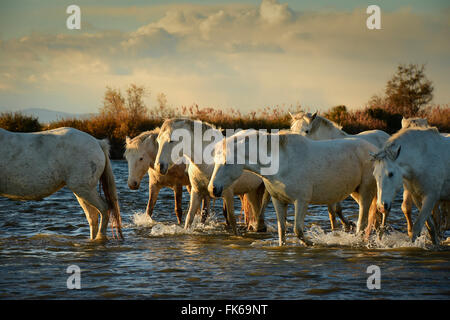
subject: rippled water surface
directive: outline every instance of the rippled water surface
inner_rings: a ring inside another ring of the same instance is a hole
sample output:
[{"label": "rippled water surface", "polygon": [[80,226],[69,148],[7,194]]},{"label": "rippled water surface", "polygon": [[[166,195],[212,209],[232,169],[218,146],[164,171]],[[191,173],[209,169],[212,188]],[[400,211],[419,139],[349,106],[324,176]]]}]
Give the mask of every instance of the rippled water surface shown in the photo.
[{"label": "rippled water surface", "polygon": [[[89,299],[121,298],[126,299],[158,298],[171,299],[442,299],[450,298],[450,250],[448,246],[433,248],[424,234],[413,244],[409,242],[399,199],[395,204],[389,220],[392,230],[381,242],[374,235],[369,247],[353,235],[340,231],[331,233],[326,207],[312,205],[305,222],[307,235],[316,244],[312,247],[303,247],[292,234],[293,207],[289,207],[288,246],[281,248],[277,246],[276,217],[271,203],[266,212],[266,220],[269,228],[267,233],[245,233],[241,223],[242,236],[231,236],[224,225],[221,210],[221,200],[216,201],[214,211],[204,226],[197,219],[194,230],[186,231],[176,224],[172,191],[166,188],[161,191],[152,220],[147,218],[144,213],[148,195],[148,178],[144,178],[139,191],[130,191],[127,186],[127,163],[122,161],[113,161],[124,225],[125,241],[110,240],[104,244],[89,241],[89,228],[83,212],[73,194],[65,188],[42,201],[21,202],[0,198],[0,298]],[[71,264],[81,268],[81,290],[68,290],[66,283],[69,275],[65,272]],[[371,265],[378,265],[381,271],[381,290],[367,289],[367,268]],[[352,199],[343,202],[345,216],[357,221],[357,205]],[[189,199],[187,191],[183,197],[183,210],[187,210]],[[239,216],[240,204],[236,199],[236,216]]]}]

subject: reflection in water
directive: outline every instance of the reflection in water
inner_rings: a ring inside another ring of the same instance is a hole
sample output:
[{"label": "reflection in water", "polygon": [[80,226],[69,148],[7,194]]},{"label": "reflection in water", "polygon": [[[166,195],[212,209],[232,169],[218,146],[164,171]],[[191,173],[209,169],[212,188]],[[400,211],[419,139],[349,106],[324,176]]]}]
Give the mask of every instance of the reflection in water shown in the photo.
[{"label": "reflection in water", "polygon": [[[127,162],[114,161],[113,166],[117,184],[124,225],[125,241],[112,240],[102,243],[88,241],[89,229],[83,212],[72,193],[65,188],[43,201],[21,202],[0,198],[0,224],[2,231],[0,238],[0,298],[87,299],[115,298],[206,299],[295,299],[318,298],[325,299],[419,298],[447,299],[450,294],[450,247],[433,248],[424,233],[413,245],[408,239],[403,215],[400,211],[400,203],[398,199],[388,220],[393,229],[380,241],[374,235],[368,245],[360,237],[341,231],[331,232],[325,206],[311,206],[310,213],[306,218],[306,235],[316,244],[312,247],[303,247],[293,234],[293,207],[289,209],[287,247],[278,247],[274,209],[270,203],[266,213],[268,233],[243,233],[239,236],[232,236],[224,225],[221,210],[221,201],[216,201],[214,212],[204,225],[197,218],[189,231],[176,224],[171,190],[162,190],[151,219],[144,214],[148,193],[148,182],[145,178],[139,191],[130,191],[127,186]],[[67,274],[65,269],[74,263],[81,268],[81,290],[68,290],[66,286]],[[366,288],[367,267],[374,264],[381,268],[381,290],[373,291]],[[347,200],[343,204],[345,215],[356,222],[358,209],[355,201]],[[183,207],[186,212],[189,201],[188,193],[184,192]],[[236,209],[240,205],[236,198]]]}]

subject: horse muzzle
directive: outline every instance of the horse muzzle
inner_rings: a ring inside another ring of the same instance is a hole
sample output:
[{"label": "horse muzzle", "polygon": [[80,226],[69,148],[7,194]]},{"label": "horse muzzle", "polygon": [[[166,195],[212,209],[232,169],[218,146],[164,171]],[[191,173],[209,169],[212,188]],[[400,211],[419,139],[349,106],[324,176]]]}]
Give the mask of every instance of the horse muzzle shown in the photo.
[{"label": "horse muzzle", "polygon": [[391,204],[386,202],[382,202],[382,203],[377,205],[378,209],[381,213],[385,214],[389,213],[391,208]]},{"label": "horse muzzle", "polygon": [[129,182],[128,185],[131,190],[138,190],[140,185],[141,184],[136,181],[131,181],[133,182]]},{"label": "horse muzzle", "polygon": [[222,196],[223,188],[224,187],[218,186],[213,186],[212,195],[216,198],[218,198]]}]

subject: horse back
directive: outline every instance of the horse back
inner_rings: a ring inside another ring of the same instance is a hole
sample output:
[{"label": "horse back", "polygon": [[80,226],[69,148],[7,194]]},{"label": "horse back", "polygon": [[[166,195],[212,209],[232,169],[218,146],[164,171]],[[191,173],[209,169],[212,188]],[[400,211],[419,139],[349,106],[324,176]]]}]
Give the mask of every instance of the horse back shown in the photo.
[{"label": "horse back", "polygon": [[52,194],[71,180],[77,183],[96,184],[105,167],[105,156],[98,140],[88,134],[72,128],[58,128],[58,129],[34,133],[24,133],[0,132],[3,137],[0,146],[0,153],[4,156],[0,157],[0,194],[9,197],[15,197],[23,199],[39,199]]}]

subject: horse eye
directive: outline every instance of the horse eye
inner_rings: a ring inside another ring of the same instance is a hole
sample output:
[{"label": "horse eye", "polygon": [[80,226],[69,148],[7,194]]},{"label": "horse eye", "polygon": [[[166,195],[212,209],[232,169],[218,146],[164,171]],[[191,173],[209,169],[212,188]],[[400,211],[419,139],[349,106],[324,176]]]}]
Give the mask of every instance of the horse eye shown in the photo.
[{"label": "horse eye", "polygon": [[391,172],[390,173],[389,171],[388,176],[390,179],[393,175],[393,173]]},{"label": "horse eye", "polygon": [[305,133],[308,134],[309,132],[309,130],[306,130]]},{"label": "horse eye", "polygon": [[142,157],[138,160],[142,161],[143,159],[143,157]]}]

